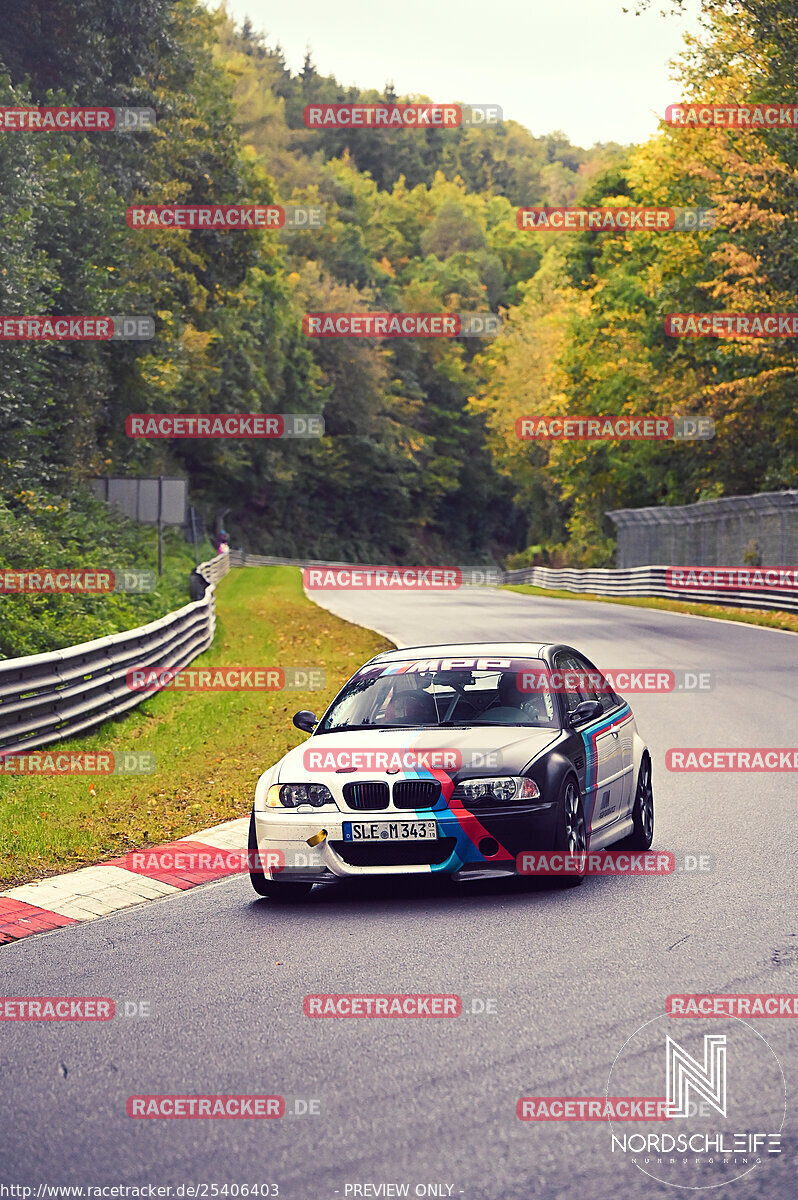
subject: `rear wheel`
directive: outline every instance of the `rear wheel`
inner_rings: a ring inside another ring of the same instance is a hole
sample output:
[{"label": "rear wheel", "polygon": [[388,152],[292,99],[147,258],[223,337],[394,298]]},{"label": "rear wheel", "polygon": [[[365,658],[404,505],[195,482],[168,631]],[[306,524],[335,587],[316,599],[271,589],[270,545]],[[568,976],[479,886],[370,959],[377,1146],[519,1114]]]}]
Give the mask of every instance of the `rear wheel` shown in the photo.
[{"label": "rear wheel", "polygon": [[[569,775],[562,784],[559,803],[558,826],[554,850],[569,855],[586,854],[587,838],[583,804],[576,779]],[[582,873],[569,873],[550,877],[555,887],[566,888],[575,887],[582,883],[584,877]]]},{"label": "rear wheel", "polygon": [[642,759],[638,775],[635,798],[632,813],[633,831],[626,841],[629,848],[636,850],[647,850],[652,846],[654,823],[654,809],[651,764],[650,757],[646,753]]},{"label": "rear wheel", "polygon": [[254,889],[258,895],[278,901],[290,903],[301,900],[308,896],[313,886],[311,882],[293,881],[284,882],[267,879],[264,873],[257,865],[259,861],[254,812],[253,810],[250,820],[248,842],[248,856],[250,880]]}]

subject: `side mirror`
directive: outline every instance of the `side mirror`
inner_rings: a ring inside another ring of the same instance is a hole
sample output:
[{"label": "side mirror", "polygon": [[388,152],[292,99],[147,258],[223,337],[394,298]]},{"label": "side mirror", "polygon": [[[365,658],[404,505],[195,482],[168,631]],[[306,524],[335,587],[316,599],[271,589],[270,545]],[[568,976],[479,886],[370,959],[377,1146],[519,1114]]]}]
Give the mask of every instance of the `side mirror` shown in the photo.
[{"label": "side mirror", "polygon": [[568,714],[567,721],[568,726],[572,727],[595,719],[601,715],[603,710],[602,702],[598,700],[587,700],[581,702],[573,711]]},{"label": "side mirror", "polygon": [[308,710],[301,710],[293,716],[293,725],[305,732],[312,733],[319,720],[314,713]]}]

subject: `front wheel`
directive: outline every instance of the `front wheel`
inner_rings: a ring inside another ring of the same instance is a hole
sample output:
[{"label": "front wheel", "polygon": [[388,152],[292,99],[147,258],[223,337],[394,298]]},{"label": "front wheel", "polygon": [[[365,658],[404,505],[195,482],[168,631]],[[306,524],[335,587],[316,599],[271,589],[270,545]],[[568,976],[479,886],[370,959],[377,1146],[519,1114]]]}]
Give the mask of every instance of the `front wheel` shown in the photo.
[{"label": "front wheel", "polygon": [[651,764],[649,756],[644,754],[638,775],[635,798],[632,813],[633,831],[627,840],[628,848],[636,850],[647,850],[652,846],[654,825],[654,809]]},{"label": "front wheel", "polygon": [[[587,849],[587,838],[583,804],[576,779],[571,775],[564,782],[561,789],[558,813],[558,826],[554,850],[569,855],[584,855]],[[582,883],[584,877],[583,873],[569,873],[552,877],[552,881],[555,886],[562,888],[575,887]]]},{"label": "front wheel", "polygon": [[264,872],[257,866],[259,860],[254,811],[253,809],[250,820],[248,840],[248,856],[250,880],[254,889],[258,895],[272,899],[276,901],[289,903],[299,901],[307,897],[312,889],[313,883],[300,881],[286,882],[267,879]]}]

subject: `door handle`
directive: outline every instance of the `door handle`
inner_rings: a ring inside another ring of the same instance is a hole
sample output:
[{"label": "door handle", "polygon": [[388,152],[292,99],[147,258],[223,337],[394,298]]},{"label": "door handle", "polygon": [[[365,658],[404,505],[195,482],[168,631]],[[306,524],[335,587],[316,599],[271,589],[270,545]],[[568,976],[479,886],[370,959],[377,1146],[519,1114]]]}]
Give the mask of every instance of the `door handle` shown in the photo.
[{"label": "door handle", "polygon": [[610,730],[609,731],[616,740],[618,739],[619,735],[618,731],[614,728],[610,728]]}]

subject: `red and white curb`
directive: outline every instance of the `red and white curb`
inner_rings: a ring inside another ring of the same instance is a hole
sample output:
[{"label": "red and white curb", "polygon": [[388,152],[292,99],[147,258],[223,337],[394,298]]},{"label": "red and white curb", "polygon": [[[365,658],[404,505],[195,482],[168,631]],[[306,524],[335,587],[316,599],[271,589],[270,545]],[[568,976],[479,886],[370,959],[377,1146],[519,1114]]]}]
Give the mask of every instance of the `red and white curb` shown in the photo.
[{"label": "red and white curb", "polygon": [[247,869],[248,818],[238,818],[165,844],[129,853],[122,857],[36,882],[23,884],[0,893],[0,945],[55,928],[90,920],[226,876],[241,873]]}]

